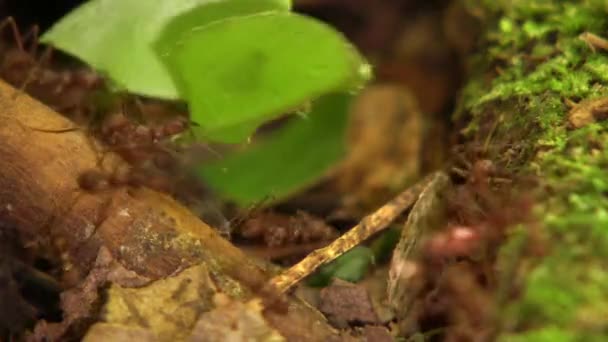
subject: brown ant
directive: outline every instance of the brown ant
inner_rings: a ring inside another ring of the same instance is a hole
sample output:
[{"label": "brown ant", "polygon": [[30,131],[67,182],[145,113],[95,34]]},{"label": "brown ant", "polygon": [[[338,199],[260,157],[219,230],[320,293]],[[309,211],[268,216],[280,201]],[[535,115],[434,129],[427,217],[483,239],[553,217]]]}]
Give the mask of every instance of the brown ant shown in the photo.
[{"label": "brown ant", "polygon": [[[96,154],[110,152],[116,153],[131,166],[117,171],[104,171],[99,166],[85,171],[77,179],[79,188],[88,192],[100,191],[125,186],[135,187],[144,186],[173,195],[179,194],[178,199],[190,205],[197,205],[204,193],[200,188],[192,185],[197,181],[185,172],[187,164],[208,156],[202,153],[192,154],[192,162],[180,154],[176,144],[171,144],[170,138],[188,130],[191,123],[183,116],[152,125],[142,123],[132,118],[137,114],[145,114],[146,118],[176,113],[174,109],[165,104],[152,101],[121,97],[118,102],[111,101],[110,108],[120,107],[120,113],[100,118],[95,113],[109,111],[105,109],[94,111],[90,96],[103,84],[96,74],[87,70],[56,71],[42,66],[42,59],[37,60],[36,55],[38,33],[36,28],[22,37],[13,18],[8,18],[0,23],[0,30],[10,27],[13,33],[16,47],[8,47],[0,57],[0,76],[16,87],[27,88],[28,93],[58,111],[68,116],[75,122],[74,126],[53,128],[23,126],[36,131],[50,133],[65,133],[83,130],[88,137],[95,136],[106,146],[100,149],[95,141],[89,138],[89,143]],[[217,156],[219,154],[204,145],[198,145],[194,147],[203,147]],[[135,108],[127,108],[135,102]]]},{"label": "brown ant", "polygon": [[[22,83],[18,89],[23,91],[28,84],[32,81],[38,71],[39,67],[35,57],[37,53],[39,28],[35,25],[29,29],[26,33],[22,35],[14,18],[9,16],[0,23],[0,31],[4,30],[7,26],[10,29],[13,40],[17,48],[8,48],[4,53],[2,64],[3,77],[12,83]],[[50,57],[50,50],[47,50],[43,55],[42,61]],[[25,44],[29,40],[31,40],[30,47],[26,50]]]},{"label": "brown ant", "polygon": [[321,241],[329,241],[334,239],[339,235],[335,228],[330,226],[323,220],[302,211],[298,211],[295,216],[290,216],[276,212],[268,211],[260,211],[255,213],[250,217],[240,226],[239,231],[241,236],[251,240],[256,239],[260,239],[264,241],[268,247],[276,247],[301,243],[303,244]]},{"label": "brown ant", "polygon": [[102,79],[95,73],[89,69],[59,71],[51,69],[48,65],[52,56],[53,50],[49,45],[39,57],[38,54],[38,36],[39,30],[36,25],[22,35],[13,17],[8,17],[0,22],[0,32],[9,27],[15,46],[5,48],[2,54],[0,62],[0,76],[19,90],[15,94],[15,98],[22,92],[27,90],[29,94],[56,110],[65,114],[72,112],[79,115],[85,106],[91,93],[102,85]]},{"label": "brown ant", "polygon": [[97,169],[89,169],[80,174],[77,179],[79,187],[84,190],[90,192],[98,192],[123,185],[130,184],[129,180],[128,173],[122,172],[107,173]]},{"label": "brown ant", "polygon": [[[29,56],[35,55],[38,45],[38,39],[39,29],[37,25],[35,25],[29,29],[26,33],[22,35],[20,31],[14,18],[10,16],[0,22],[0,33],[7,27],[11,30],[11,34],[14,41],[17,46],[18,51],[24,52]],[[26,51],[24,43],[31,39],[31,45],[28,52]]]},{"label": "brown ant", "polygon": [[170,181],[160,175],[153,175],[139,168],[127,167],[123,167],[111,172],[105,172],[99,169],[90,169],[85,171],[78,176],[77,181],[80,189],[93,193],[124,187],[130,187],[135,188],[144,186],[161,192],[170,192],[171,188]]},{"label": "brown ant", "polygon": [[111,150],[119,154],[125,160],[133,165],[138,165],[152,159],[157,167],[171,167],[171,153],[166,149],[161,147],[160,143],[169,138],[185,131],[188,127],[188,121],[181,117],[179,117],[162,125],[150,127],[145,125],[139,124],[129,119],[123,114],[113,114],[102,123],[99,134],[101,139],[109,146]]},{"label": "brown ant", "polygon": [[455,177],[478,186],[487,186],[495,184],[509,184],[513,181],[507,177],[504,169],[498,167],[496,163],[490,159],[484,158],[485,152],[480,150],[465,151],[462,146],[456,146],[454,150],[455,159],[450,169],[451,174]]}]

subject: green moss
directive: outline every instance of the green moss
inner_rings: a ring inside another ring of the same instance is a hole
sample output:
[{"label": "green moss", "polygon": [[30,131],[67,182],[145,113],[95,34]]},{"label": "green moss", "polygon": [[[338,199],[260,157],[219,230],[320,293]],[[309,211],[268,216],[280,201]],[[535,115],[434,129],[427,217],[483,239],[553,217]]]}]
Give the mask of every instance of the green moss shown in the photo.
[{"label": "green moss", "polygon": [[575,335],[573,336],[572,332],[552,326],[537,330],[532,330],[522,334],[516,335],[510,335],[504,336],[498,340],[504,342],[571,342],[576,341]]},{"label": "green moss", "polygon": [[[487,17],[496,19],[487,36],[487,45],[476,59],[476,70],[486,70],[486,74],[472,75],[473,81],[464,88],[460,112],[472,116],[465,133],[484,136],[485,123],[503,117],[503,121],[492,135],[495,145],[522,137],[532,152],[517,163],[521,168],[516,172],[536,174],[546,191],[540,195],[535,211],[539,215],[548,252],[544,257],[530,257],[519,262],[518,275],[512,279],[525,279],[524,289],[520,296],[505,305],[502,341],[598,341],[608,337],[608,271],[606,266],[608,258],[608,122],[600,122],[575,130],[567,129],[567,99],[576,101],[588,98],[608,96],[608,52],[602,51],[592,52],[578,36],[586,31],[600,35],[608,31],[608,5],[601,0],[557,1],[530,0],[496,1],[483,1]],[[509,250],[514,244],[507,242],[498,265],[508,264]],[[492,76],[492,82],[483,81]]]}]

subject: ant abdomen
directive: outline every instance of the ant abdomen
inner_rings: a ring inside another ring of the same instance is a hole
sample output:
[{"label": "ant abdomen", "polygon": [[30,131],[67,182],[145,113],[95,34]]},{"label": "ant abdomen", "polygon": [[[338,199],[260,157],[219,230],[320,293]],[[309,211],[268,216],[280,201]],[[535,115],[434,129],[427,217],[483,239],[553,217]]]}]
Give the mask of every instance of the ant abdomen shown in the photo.
[{"label": "ant abdomen", "polygon": [[95,169],[91,169],[84,172],[79,175],[77,179],[78,184],[80,188],[86,191],[91,192],[95,192],[107,189],[110,187],[110,183],[107,174]]}]

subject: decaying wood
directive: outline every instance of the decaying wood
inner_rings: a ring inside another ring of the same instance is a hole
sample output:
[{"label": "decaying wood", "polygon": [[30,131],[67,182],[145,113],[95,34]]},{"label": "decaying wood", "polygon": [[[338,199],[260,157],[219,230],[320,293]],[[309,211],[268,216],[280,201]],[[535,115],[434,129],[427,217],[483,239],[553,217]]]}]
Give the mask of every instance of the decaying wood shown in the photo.
[{"label": "decaying wood", "polygon": [[[150,286],[156,281],[174,276],[194,265],[201,265],[208,273],[200,278],[213,280],[197,283],[197,291],[204,293],[224,292],[234,298],[250,299],[268,278],[267,272],[223,238],[214,230],[168,196],[141,187],[117,186],[94,192],[81,190],[77,178],[86,171],[101,167],[106,173],[126,166],[122,160],[110,152],[103,152],[84,129],[65,130],[75,124],[24,94],[15,95],[16,90],[0,80],[0,210],[0,222],[6,222],[18,228],[21,242],[36,255],[43,252],[48,253],[63,266],[61,282],[65,289],[89,291],[98,284],[90,270],[106,269],[101,275],[114,274],[108,270],[109,259],[132,276],[114,277],[112,287],[123,288]],[[286,316],[271,312],[265,317],[280,333],[293,338],[324,339],[337,335],[318,314],[290,299],[290,312]],[[206,307],[203,302],[196,303],[197,313],[210,311],[209,300]],[[136,319],[120,321],[125,324],[142,327]],[[193,321],[180,329],[190,329],[195,325]],[[65,306],[70,296],[64,295],[63,302]],[[100,250],[106,253],[105,259],[100,256]],[[103,155],[103,163],[99,165],[100,155]],[[304,332],[308,336],[297,336]]]},{"label": "decaying wood", "polygon": [[397,317],[401,320],[405,319],[418,290],[416,282],[412,281],[418,271],[417,256],[423,237],[442,227],[445,223],[446,194],[451,183],[448,175],[443,172],[438,172],[431,182],[429,182],[420,195],[418,200],[413,207],[403,228],[400,240],[394,251],[389,272],[388,291],[389,304],[394,311]]}]

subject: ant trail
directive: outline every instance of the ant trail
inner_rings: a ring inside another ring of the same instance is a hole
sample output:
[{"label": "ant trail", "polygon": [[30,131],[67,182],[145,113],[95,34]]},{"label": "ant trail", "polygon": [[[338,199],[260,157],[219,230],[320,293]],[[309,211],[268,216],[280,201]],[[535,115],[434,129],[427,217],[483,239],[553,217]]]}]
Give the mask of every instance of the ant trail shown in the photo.
[{"label": "ant trail", "polygon": [[144,103],[143,102],[139,97],[134,97],[133,99],[133,103],[136,109],[137,116],[139,120],[144,121],[145,121],[146,112]]}]

